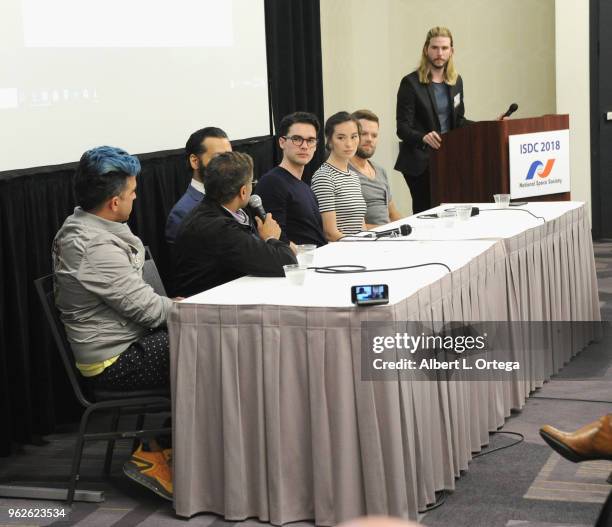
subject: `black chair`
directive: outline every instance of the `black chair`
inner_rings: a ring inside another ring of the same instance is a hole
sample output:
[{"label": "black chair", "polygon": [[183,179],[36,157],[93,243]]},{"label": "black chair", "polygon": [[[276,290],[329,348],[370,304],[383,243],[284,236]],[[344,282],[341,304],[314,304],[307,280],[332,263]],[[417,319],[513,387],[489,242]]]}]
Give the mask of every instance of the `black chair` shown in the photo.
[{"label": "black chair", "polygon": [[149,250],[148,245],[145,248],[145,261],[143,267],[143,277],[144,281],[151,285],[154,290],[158,295],[167,296],[166,290],[163,283],[156,265]]},{"label": "black chair", "polygon": [[[11,497],[24,497],[38,499],[65,499],[70,506],[74,500],[99,502],[104,501],[103,493],[98,491],[76,491],[83,449],[85,442],[95,440],[108,440],[103,472],[108,475],[111,466],[114,444],[117,439],[133,438],[135,449],[140,438],[172,433],[170,428],[160,428],[143,430],[145,414],[155,412],[170,412],[171,404],[167,388],[161,389],[137,391],[122,391],[92,390],[82,382],[82,376],[76,367],[75,360],[55,304],[53,289],[53,274],[35,280],[35,286],[71,385],[78,400],[85,409],[81,420],[72,462],[69,484],[67,489],[36,488],[0,486],[0,495]],[[142,277],[160,294],[166,294],[153,259],[145,260]],[[111,429],[107,432],[86,432],[93,412],[111,412]],[[118,430],[120,415],[138,415],[135,429]]]}]

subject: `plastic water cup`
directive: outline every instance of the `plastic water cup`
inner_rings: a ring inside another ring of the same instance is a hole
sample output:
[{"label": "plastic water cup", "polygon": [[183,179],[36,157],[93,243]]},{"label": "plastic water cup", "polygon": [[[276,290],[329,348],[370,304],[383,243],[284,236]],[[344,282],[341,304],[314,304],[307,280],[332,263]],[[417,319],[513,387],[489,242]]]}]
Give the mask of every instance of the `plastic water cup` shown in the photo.
[{"label": "plastic water cup", "polygon": [[505,208],[509,207],[510,199],[510,194],[494,194],[494,199],[496,204],[501,208]]},{"label": "plastic water cup", "polygon": [[457,216],[457,212],[454,210],[445,210],[438,213],[438,217],[442,219],[442,226],[446,228],[451,228],[454,226]]},{"label": "plastic water cup", "polygon": [[464,221],[468,220],[471,216],[472,210],[472,206],[470,205],[460,205],[456,207],[456,209],[457,217],[459,221]]},{"label": "plastic water cup", "polygon": [[297,245],[297,260],[300,267],[305,268],[312,266],[314,261],[314,257],[316,245],[312,244],[304,244],[300,245]]},{"label": "plastic water cup", "polygon": [[291,285],[295,285],[300,286],[304,284],[306,272],[305,268],[300,266],[299,264],[292,264],[288,265],[284,265],[283,267],[286,277]]}]

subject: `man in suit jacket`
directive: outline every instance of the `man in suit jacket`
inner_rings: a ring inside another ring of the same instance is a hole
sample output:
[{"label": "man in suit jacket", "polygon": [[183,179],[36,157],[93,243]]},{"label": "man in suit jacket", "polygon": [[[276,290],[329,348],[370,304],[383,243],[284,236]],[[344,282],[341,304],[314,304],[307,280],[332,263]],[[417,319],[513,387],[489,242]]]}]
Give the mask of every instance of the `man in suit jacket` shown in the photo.
[{"label": "man in suit jacket", "polygon": [[258,217],[252,218],[245,209],[251,196],[253,179],[253,164],[250,156],[237,152],[225,152],[211,160],[206,171],[206,194],[198,205],[184,219],[178,232],[175,244],[176,258],[176,279],[177,289],[185,298],[246,275],[276,277],[284,276],[283,266],[296,263],[297,247],[291,242],[287,243],[280,240],[282,230],[269,212],[263,220]]},{"label": "man in suit jacket", "polygon": [[443,134],[452,129],[464,126],[472,122],[464,118],[464,100],[462,80],[455,70],[453,59],[454,48],[452,35],[449,29],[442,27],[434,27],[428,32],[423,49],[419,68],[402,79],[397,96],[397,135],[401,140],[399,153],[395,166],[403,175],[410,189],[413,203],[413,213],[421,212],[431,207],[429,164],[430,150],[440,148]]},{"label": "man in suit jacket", "polygon": [[232,151],[231,144],[226,134],[222,129],[214,127],[207,127],[194,132],[188,139],[185,149],[187,165],[192,172],[192,180],[185,193],[173,207],[168,217],[165,232],[168,243],[173,245],[180,226],[183,220],[192,209],[201,201],[204,196],[203,180],[205,169],[211,159],[222,153]]}]

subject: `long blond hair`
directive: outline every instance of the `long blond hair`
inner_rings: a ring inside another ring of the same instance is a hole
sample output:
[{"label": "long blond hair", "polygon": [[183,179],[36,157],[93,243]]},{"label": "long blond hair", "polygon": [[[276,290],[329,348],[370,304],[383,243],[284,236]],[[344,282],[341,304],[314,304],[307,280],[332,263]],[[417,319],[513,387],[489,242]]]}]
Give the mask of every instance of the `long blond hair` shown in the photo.
[{"label": "long blond hair", "polygon": [[[451,47],[453,47],[453,38],[449,28],[436,26],[430,29],[427,34],[425,43],[423,47],[422,54],[418,70],[419,82],[423,84],[429,84],[431,81],[431,67],[427,55],[427,50],[432,38],[439,37],[446,37],[450,38]],[[457,80],[458,74],[455,68],[452,53],[444,69],[444,80],[447,85],[455,85]]]}]

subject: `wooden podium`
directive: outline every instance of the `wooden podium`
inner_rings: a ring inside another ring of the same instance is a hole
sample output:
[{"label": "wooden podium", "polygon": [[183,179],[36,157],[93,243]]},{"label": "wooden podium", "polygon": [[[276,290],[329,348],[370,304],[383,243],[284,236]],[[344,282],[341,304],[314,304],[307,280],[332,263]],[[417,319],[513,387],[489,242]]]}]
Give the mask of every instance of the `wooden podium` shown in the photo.
[{"label": "wooden podium", "polygon": [[[546,115],[541,117],[498,121],[484,121],[454,130],[444,135],[441,148],[431,154],[430,167],[432,207],[444,203],[464,203],[493,202],[493,194],[502,193],[509,193],[510,184],[508,136],[513,135],[565,129],[569,129],[569,115]],[[570,192],[523,198],[520,200],[537,201],[553,201],[570,200]]]}]

